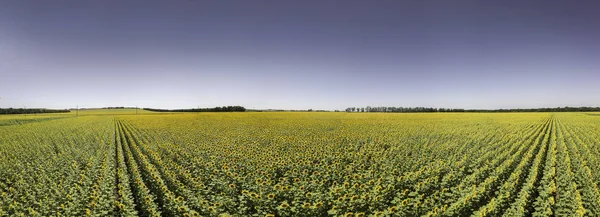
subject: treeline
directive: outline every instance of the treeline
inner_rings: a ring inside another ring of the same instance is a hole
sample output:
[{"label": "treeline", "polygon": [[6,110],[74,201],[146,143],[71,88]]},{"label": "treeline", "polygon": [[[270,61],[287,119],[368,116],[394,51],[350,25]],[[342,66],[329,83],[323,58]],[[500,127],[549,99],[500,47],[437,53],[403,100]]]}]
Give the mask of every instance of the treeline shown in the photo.
[{"label": "treeline", "polygon": [[51,109],[39,108],[0,108],[0,114],[28,114],[47,113],[67,113],[71,111],[66,109],[62,110]]},{"label": "treeline", "polygon": [[101,109],[136,109],[136,107],[125,107],[122,106],[118,107],[104,107]]},{"label": "treeline", "polygon": [[205,108],[185,109],[175,109],[171,110],[167,109],[163,109],[143,108],[143,109],[148,111],[159,112],[245,112],[246,110],[247,109],[241,106],[222,106],[224,107]]},{"label": "treeline", "polygon": [[403,113],[432,112],[596,112],[600,111],[600,107],[567,107],[545,108],[518,109],[460,109],[442,108],[420,107],[372,107],[368,106],[366,107],[350,107],[345,110],[347,112],[380,112]]}]

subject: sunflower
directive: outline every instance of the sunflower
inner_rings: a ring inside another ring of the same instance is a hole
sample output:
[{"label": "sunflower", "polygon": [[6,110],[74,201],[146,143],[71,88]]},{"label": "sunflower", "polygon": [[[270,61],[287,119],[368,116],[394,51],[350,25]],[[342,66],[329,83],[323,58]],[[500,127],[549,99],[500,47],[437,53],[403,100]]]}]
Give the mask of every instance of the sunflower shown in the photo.
[{"label": "sunflower", "polygon": [[215,212],[215,207],[214,207],[211,206],[206,209],[210,212]]},{"label": "sunflower", "polygon": [[268,194],[268,198],[270,199],[274,199],[275,198],[275,194]]},{"label": "sunflower", "polygon": [[275,215],[273,214],[266,214],[265,217],[275,217]]},{"label": "sunflower", "polygon": [[309,198],[312,197],[312,193],[310,192],[308,192],[304,195]]},{"label": "sunflower", "polygon": [[317,202],[316,204],[315,202],[314,208],[321,208],[323,206],[323,202]]},{"label": "sunflower", "polygon": [[303,208],[310,208],[311,206],[311,204],[307,202],[303,204],[302,207]]},{"label": "sunflower", "polygon": [[361,213],[357,213],[356,212],[355,217],[364,217],[365,215],[365,213],[363,212],[359,212]]},{"label": "sunflower", "polygon": [[354,213],[352,212],[346,212],[348,213],[344,214],[344,217],[350,217],[354,216]]},{"label": "sunflower", "polygon": [[290,205],[286,202],[284,202],[278,206],[278,208],[283,209],[290,207],[288,206]]},{"label": "sunflower", "polygon": [[370,198],[370,194],[368,193],[364,193],[366,194],[362,195],[362,198],[365,199],[369,199]]}]

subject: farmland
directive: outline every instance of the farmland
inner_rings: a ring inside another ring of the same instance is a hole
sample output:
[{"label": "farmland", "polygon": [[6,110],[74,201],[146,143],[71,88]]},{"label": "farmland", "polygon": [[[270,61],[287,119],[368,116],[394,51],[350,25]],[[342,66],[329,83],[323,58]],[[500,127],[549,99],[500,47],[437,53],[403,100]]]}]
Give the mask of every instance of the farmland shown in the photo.
[{"label": "farmland", "polygon": [[0,115],[0,216],[600,216],[600,115],[596,113],[437,113],[401,114],[372,113],[296,112],[188,113],[157,113],[145,111],[136,115],[134,110],[104,111],[83,111],[78,114]]}]

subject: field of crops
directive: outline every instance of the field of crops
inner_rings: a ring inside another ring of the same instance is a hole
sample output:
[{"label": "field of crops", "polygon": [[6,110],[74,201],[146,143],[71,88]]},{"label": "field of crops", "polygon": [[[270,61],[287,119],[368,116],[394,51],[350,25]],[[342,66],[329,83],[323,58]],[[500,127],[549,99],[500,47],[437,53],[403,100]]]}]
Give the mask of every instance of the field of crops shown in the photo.
[{"label": "field of crops", "polygon": [[256,112],[234,113],[189,113],[183,114],[143,112],[138,115],[121,112],[88,112],[31,116],[15,115],[0,116],[0,216],[567,216],[600,216],[600,113],[433,113],[427,114]]}]

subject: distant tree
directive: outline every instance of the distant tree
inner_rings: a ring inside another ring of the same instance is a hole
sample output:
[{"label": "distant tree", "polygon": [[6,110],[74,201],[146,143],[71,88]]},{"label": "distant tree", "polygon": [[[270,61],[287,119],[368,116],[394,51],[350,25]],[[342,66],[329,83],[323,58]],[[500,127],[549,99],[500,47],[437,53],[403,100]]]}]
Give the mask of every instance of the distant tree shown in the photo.
[{"label": "distant tree", "polygon": [[372,107],[368,106],[362,108],[350,107],[345,110],[348,112],[398,112],[402,113],[409,112],[596,112],[600,111],[600,107],[567,107],[545,108],[521,109],[498,109],[492,110],[476,109],[472,109],[468,110],[459,108],[444,108],[422,107],[383,107],[385,106],[377,107]]},{"label": "distant tree", "polygon": [[222,106],[224,107],[204,108],[183,109],[176,109],[172,110],[164,109],[142,108],[145,110],[157,112],[245,112],[246,110],[244,107],[240,106]]}]

